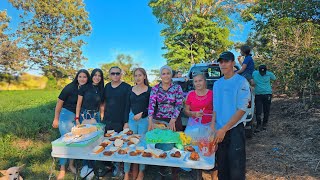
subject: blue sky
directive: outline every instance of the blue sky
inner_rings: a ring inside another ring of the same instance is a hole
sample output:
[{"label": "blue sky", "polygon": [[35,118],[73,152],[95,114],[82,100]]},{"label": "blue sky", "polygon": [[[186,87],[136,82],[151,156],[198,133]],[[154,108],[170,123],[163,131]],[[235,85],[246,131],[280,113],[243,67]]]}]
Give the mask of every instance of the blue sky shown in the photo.
[{"label": "blue sky", "polygon": [[[83,47],[84,54],[88,59],[88,61],[84,63],[85,68],[92,68],[99,67],[100,64],[113,61],[118,54],[123,53],[131,55],[135,61],[148,70],[157,69],[166,63],[165,59],[161,56],[164,52],[161,48],[163,45],[163,37],[160,36],[160,32],[163,26],[157,23],[157,19],[153,16],[151,8],[148,5],[149,0],[139,0],[135,1],[131,0],[85,0],[86,6],[93,30],[90,36],[85,38],[87,45]],[[11,22],[10,26],[13,30],[18,26],[19,20],[19,12],[15,9],[5,0],[0,0],[0,10],[7,9],[7,13],[11,18]],[[233,34],[230,40],[237,41],[246,41],[251,25],[242,23],[242,28],[236,28],[230,32]],[[238,54],[236,51],[235,53],[236,57]]]}]

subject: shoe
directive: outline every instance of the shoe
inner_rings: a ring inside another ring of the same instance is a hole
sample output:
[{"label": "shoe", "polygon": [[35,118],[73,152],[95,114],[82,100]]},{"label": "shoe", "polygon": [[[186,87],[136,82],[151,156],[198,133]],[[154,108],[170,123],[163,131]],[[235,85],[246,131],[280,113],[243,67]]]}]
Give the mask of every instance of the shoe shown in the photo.
[{"label": "shoe", "polygon": [[80,177],[82,178],[86,176],[88,172],[88,166],[86,165],[84,166],[83,166],[80,172]]}]

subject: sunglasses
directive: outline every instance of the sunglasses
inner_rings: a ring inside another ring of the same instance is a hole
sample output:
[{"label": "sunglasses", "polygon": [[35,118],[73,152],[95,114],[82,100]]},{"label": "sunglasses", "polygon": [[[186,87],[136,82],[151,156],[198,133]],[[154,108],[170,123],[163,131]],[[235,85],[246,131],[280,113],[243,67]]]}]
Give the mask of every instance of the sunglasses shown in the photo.
[{"label": "sunglasses", "polygon": [[122,73],[119,72],[111,72],[110,74],[113,76],[117,75],[118,76]]}]

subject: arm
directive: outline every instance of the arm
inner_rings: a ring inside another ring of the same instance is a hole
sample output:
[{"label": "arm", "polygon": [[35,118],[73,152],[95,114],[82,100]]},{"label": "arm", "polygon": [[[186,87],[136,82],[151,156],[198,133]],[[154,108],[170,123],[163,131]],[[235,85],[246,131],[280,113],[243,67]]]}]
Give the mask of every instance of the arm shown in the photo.
[{"label": "arm", "polygon": [[275,73],[269,72],[270,74],[270,79],[272,80],[276,80],[276,76],[273,74]]},{"label": "arm", "polygon": [[77,125],[79,122],[80,112],[83,99],[83,96],[79,95],[78,94],[78,98],[76,108],[76,121]]},{"label": "arm", "polygon": [[241,69],[235,73],[241,74],[240,73],[244,72],[247,67],[247,66],[248,65],[243,63]]},{"label": "arm", "polygon": [[126,103],[124,115],[124,125],[123,129],[128,128],[129,128],[128,124],[130,109],[131,105],[130,98],[131,89],[130,89],[127,94],[126,97]]},{"label": "arm", "polygon": [[151,130],[153,129],[153,125],[152,120],[153,120],[154,110],[156,104],[157,92],[156,94],[157,90],[158,87],[156,86],[154,87],[153,87],[151,91],[149,101],[148,112],[148,116],[149,128],[147,129]]},{"label": "arm", "polygon": [[53,122],[52,127],[54,128],[58,128],[59,118],[61,110],[63,106],[64,101],[59,99],[60,98],[58,98],[55,110],[55,113]]}]

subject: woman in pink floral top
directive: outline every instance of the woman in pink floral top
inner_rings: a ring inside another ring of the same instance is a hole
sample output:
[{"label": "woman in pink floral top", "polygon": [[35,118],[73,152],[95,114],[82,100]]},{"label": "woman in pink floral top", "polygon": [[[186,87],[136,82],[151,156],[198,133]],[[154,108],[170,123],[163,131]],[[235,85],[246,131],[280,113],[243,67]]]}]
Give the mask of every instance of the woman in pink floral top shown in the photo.
[{"label": "woman in pink floral top", "polygon": [[[154,127],[153,123],[153,119],[158,120],[164,121],[169,123],[169,129],[176,131],[182,131],[182,124],[180,114],[183,104],[183,92],[181,86],[176,84],[172,84],[172,69],[168,66],[163,66],[160,70],[161,82],[152,88],[150,95],[148,111],[149,125],[149,130],[152,130]],[[166,172],[164,167],[160,166],[159,169],[159,174],[162,179],[166,179],[166,177],[171,173]],[[164,143],[157,143],[155,146],[160,149],[165,150],[172,148],[170,144]],[[178,169],[173,167],[171,169],[172,179],[178,179]]]},{"label": "woman in pink floral top", "polygon": [[160,69],[161,77],[161,82],[153,87],[151,91],[148,110],[149,122],[149,130],[153,129],[153,119],[165,121],[169,123],[169,129],[174,131],[178,130],[182,130],[182,126],[180,117],[179,117],[181,110],[183,106],[183,92],[181,86],[176,84],[172,84],[172,69],[168,66],[164,66]]}]

